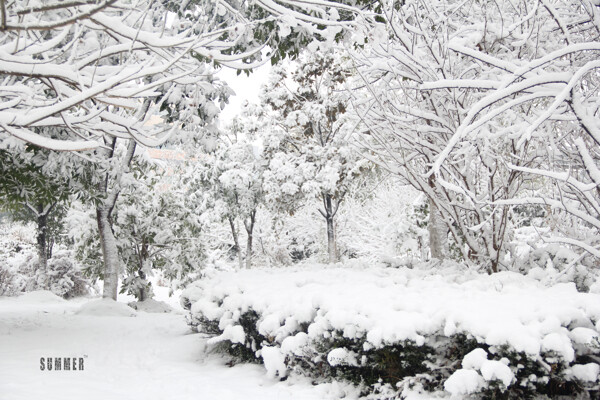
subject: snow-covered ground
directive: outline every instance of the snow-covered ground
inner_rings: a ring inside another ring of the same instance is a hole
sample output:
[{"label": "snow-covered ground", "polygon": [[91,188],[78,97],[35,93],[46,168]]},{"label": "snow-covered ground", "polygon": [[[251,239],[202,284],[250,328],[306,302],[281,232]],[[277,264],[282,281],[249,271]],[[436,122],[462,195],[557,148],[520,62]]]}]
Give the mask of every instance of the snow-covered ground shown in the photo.
[{"label": "snow-covered ground", "polygon": [[[101,316],[99,309],[97,299],[79,299],[66,301],[48,292],[33,292],[15,298],[0,297],[0,400],[67,399],[129,399],[133,400],[174,399],[226,400],[235,399],[315,399],[340,398],[348,389],[344,385],[328,384],[313,386],[306,380],[295,378],[283,382],[267,378],[263,367],[258,365],[239,365],[228,368],[226,359],[206,351],[206,339],[198,334],[191,334],[182,312],[163,314],[132,311],[136,317],[118,316]],[[84,357],[84,371],[40,371],[40,357]]]},{"label": "snow-covered ground", "polygon": [[[577,292],[573,284],[546,285],[534,277],[508,273],[481,275],[450,263],[437,269],[364,267],[360,265],[331,266],[309,265],[287,268],[260,268],[237,271],[214,271],[185,290],[183,300],[192,304],[192,312],[220,322],[223,335],[210,338],[190,331],[185,319],[186,312],[178,305],[179,295],[167,297],[168,289],[155,285],[156,300],[167,302],[174,309],[169,313],[150,313],[133,309],[125,304],[132,298],[121,295],[119,303],[93,298],[78,298],[67,301],[47,291],[30,292],[17,297],[0,297],[0,400],[39,399],[211,399],[227,400],[238,399],[357,399],[359,389],[340,382],[314,384],[308,379],[288,372],[283,360],[334,329],[351,339],[364,338],[369,347],[375,348],[407,339],[419,344],[433,337],[461,332],[473,335],[481,345],[463,358],[460,367],[444,383],[446,391],[430,393],[406,391],[410,399],[457,398],[480,389],[489,382],[500,381],[505,387],[518,385],[516,377],[519,367],[484,350],[506,344],[531,356],[555,354],[567,363],[566,373],[586,382],[597,382],[600,369],[597,363],[579,364],[576,355],[591,351],[597,341],[600,324],[600,294]],[[223,340],[244,343],[244,332],[236,320],[248,308],[259,312],[258,330],[275,341],[261,349],[265,365],[247,364],[228,366],[229,359],[212,351],[212,344]],[[84,371],[40,370],[41,357],[72,357],[84,359]],[[355,365],[359,358],[344,349],[336,348],[327,354],[327,363]],[[309,323],[308,334],[297,330],[300,323]]]}]

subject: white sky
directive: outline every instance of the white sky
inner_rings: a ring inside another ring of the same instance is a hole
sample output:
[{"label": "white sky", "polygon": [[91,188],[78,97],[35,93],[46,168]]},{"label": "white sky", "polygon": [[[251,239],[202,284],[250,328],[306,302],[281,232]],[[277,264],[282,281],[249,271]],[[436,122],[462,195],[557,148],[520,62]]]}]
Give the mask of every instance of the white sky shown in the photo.
[{"label": "white sky", "polygon": [[235,96],[230,96],[229,103],[221,113],[219,117],[221,126],[223,126],[235,116],[239,113],[242,104],[245,100],[252,102],[257,103],[261,87],[266,81],[271,68],[270,61],[264,65],[256,69],[248,77],[244,72],[237,76],[235,70],[228,68],[224,68],[216,75],[221,79],[227,82],[229,86],[234,90]]}]

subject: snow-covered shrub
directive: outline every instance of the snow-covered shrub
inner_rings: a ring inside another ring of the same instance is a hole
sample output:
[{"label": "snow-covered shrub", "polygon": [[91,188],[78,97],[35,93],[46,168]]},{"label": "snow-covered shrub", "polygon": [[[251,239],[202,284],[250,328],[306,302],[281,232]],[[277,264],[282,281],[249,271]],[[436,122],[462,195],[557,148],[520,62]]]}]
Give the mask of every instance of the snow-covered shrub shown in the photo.
[{"label": "snow-covered shrub", "polygon": [[600,295],[578,292],[572,282],[547,286],[531,277],[508,272],[485,276],[462,265],[447,261],[433,269],[431,263],[418,264],[411,268],[384,268],[376,266],[329,267],[308,265],[280,269],[268,268],[226,272],[212,271],[184,291],[181,302],[190,311],[189,323],[199,331],[213,335],[209,342],[223,347],[239,360],[263,362],[269,376],[283,378],[292,372],[322,379],[347,379],[359,385],[375,399],[375,392],[388,393],[391,389],[399,396],[410,391],[436,392],[445,391],[456,397],[524,399],[534,395],[557,396],[584,393],[595,396],[599,355]]},{"label": "snow-covered shrub", "polygon": [[598,270],[578,261],[578,255],[572,250],[564,246],[556,244],[549,244],[538,248],[530,252],[527,264],[530,268],[536,268],[545,269],[548,273],[553,274],[560,275],[558,278],[562,281],[574,282],[579,291],[588,291],[598,276]]},{"label": "snow-covered shrub", "polygon": [[14,294],[14,273],[10,270],[9,270],[7,266],[0,264],[0,296],[8,296]]},{"label": "snow-covered shrub", "polygon": [[537,228],[529,226],[524,226],[515,230],[513,239],[510,244],[510,255],[507,259],[507,264],[511,265],[510,269],[530,276],[545,282],[573,282],[579,291],[584,292],[590,291],[596,281],[600,280],[600,273],[590,258],[583,258],[574,251],[574,249],[564,244],[552,243],[551,238],[551,232],[549,228]]},{"label": "snow-covered shrub", "polygon": [[38,290],[49,290],[60,297],[70,298],[87,294],[91,283],[84,276],[80,267],[74,260],[72,252],[65,250],[58,250],[48,261],[47,269],[40,267],[37,254],[33,252],[26,253],[15,263],[13,259],[13,265],[7,264],[0,265],[0,295],[11,295]]},{"label": "snow-covered shrub", "polygon": [[4,226],[5,233],[0,235],[0,295],[16,295],[22,292],[38,290],[51,290],[54,294],[67,298],[87,294],[91,283],[84,277],[81,266],[76,262],[72,251],[59,248],[58,250],[54,251],[52,257],[48,259],[47,268],[41,268],[33,238],[35,237],[34,229],[32,225],[13,224]]},{"label": "snow-covered shrub", "polygon": [[75,260],[73,252],[69,250],[61,250],[54,253],[53,257],[48,260],[48,268],[47,271],[37,270],[35,275],[39,277],[38,281],[44,282],[48,289],[55,294],[64,298],[70,298],[87,294],[89,292],[90,282],[83,274],[81,267]]},{"label": "snow-covered shrub", "polygon": [[48,269],[40,268],[36,253],[30,253],[18,267],[18,275],[15,280],[19,292],[26,292],[38,290],[47,290],[51,291],[55,294],[64,298],[70,298],[87,294],[90,287],[90,282],[84,275],[80,265],[76,262],[72,251],[68,250],[58,250],[48,261]]},{"label": "snow-covered shrub", "polygon": [[135,297],[139,301],[143,301],[146,299],[153,299],[154,293],[151,282],[140,276],[130,274],[122,280],[121,293],[127,293],[127,294]]},{"label": "snow-covered shrub", "polygon": [[0,234],[0,295],[7,296],[18,294],[25,285],[28,277],[20,272],[20,267],[30,258],[34,256],[36,252],[34,239],[35,235],[35,227],[31,224],[25,224],[9,222],[3,225]]}]

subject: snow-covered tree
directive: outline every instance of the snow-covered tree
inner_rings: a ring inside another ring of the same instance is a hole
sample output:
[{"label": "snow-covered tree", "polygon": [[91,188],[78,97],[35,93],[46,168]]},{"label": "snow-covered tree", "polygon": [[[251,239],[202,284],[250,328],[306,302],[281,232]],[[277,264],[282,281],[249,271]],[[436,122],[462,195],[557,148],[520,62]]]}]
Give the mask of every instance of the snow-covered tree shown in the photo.
[{"label": "snow-covered tree", "polygon": [[[111,225],[118,251],[119,263],[124,268],[118,271],[118,278],[124,277],[121,293],[127,292],[141,301],[152,297],[152,288],[148,278],[158,271],[170,284],[173,289],[177,289],[194,277],[194,273],[201,268],[204,255],[204,249],[199,237],[200,227],[199,219],[186,203],[185,188],[181,186],[179,165],[164,161],[150,160],[139,154],[132,164],[127,186],[122,189],[116,202]],[[101,256],[102,247],[93,222],[98,216],[91,214],[86,205],[80,204],[70,211],[69,220],[70,230],[69,235],[73,241],[79,258],[91,277],[105,279]]]},{"label": "snow-covered tree", "polygon": [[[546,185],[531,186],[532,176],[555,175],[540,172],[557,168],[564,172],[563,181],[567,179],[569,166],[577,158],[583,163],[585,148],[575,144],[590,137],[585,122],[598,111],[597,97],[594,93],[597,63],[598,6],[591,1],[568,1],[530,0],[487,2],[433,1],[407,0],[401,5],[390,2],[383,7],[386,24],[375,30],[367,50],[357,55],[364,90],[355,92],[355,103],[368,128],[367,154],[379,154],[378,160],[428,196],[430,203],[430,239],[437,235],[445,240],[447,231],[466,259],[484,264],[492,272],[506,265],[506,244],[513,222],[511,205],[523,203],[549,204],[556,208],[569,209],[563,201],[546,196],[523,196],[526,185],[535,190]],[[590,198],[592,189],[579,186],[580,198]],[[576,156],[561,151],[559,147],[567,143]],[[578,112],[577,101],[587,103]]]},{"label": "snow-covered tree", "polygon": [[[275,46],[280,52],[293,51],[315,35],[323,39],[334,37],[345,29],[357,25],[350,20],[362,13],[352,6],[324,1],[314,4],[296,1],[285,6],[266,0],[250,4],[204,1],[158,1],[98,0],[86,2],[1,2],[0,46],[5,50],[0,57],[2,85],[0,89],[0,146],[13,152],[22,151],[25,142],[51,150],[86,151],[85,157],[109,162],[101,167],[107,172],[96,183],[96,191],[104,201],[95,203],[105,266],[105,297],[117,298],[118,254],[111,226],[112,213],[137,144],[152,146],[163,144],[177,132],[177,137],[195,136],[199,127],[208,127],[219,109],[213,102],[222,103],[229,91],[214,80],[210,63],[245,70],[257,65],[264,44],[284,43],[281,47]],[[116,161],[120,141],[126,141],[127,151]]]},{"label": "snow-covered tree", "polygon": [[37,227],[37,245],[38,261],[41,268],[46,270],[48,265],[48,259],[52,257],[53,246],[58,237],[62,227],[62,221],[69,198],[72,193],[73,188],[69,186],[69,180],[43,171],[41,164],[47,159],[45,152],[39,149],[30,148],[31,158],[25,159],[16,154],[10,153],[4,150],[0,150],[0,209],[7,211],[16,219],[35,222]]},{"label": "snow-covered tree", "polygon": [[[288,37],[293,31],[311,35],[324,31],[323,26],[336,27],[334,34],[354,25],[351,21],[341,21],[337,8],[352,16],[360,14],[359,10],[347,5],[325,1],[314,4],[295,1],[283,6],[269,0],[261,0],[255,4],[218,2],[199,0],[182,2],[164,1],[95,0],[91,1],[5,2],[1,4],[2,25],[0,44],[5,49],[1,59],[3,84],[0,96],[4,105],[0,115],[2,139],[10,137],[55,150],[79,150],[103,147],[106,136],[133,139],[145,145],[154,146],[164,142],[180,125],[146,124],[165,107],[177,110],[177,120],[193,123],[202,122],[197,109],[208,101],[206,88],[212,88],[210,74],[204,61],[239,69],[253,68],[265,42],[276,44],[268,34],[278,27],[277,20],[284,19],[282,30],[277,29],[278,36]],[[34,128],[51,126],[68,130],[68,137],[56,137]],[[150,112],[137,113],[145,100],[152,100]],[[261,29],[263,43],[255,39],[254,30],[258,25]]]},{"label": "snow-covered tree", "polygon": [[156,271],[160,271],[162,275],[170,284],[172,289],[180,288],[191,280],[201,268],[205,253],[200,235],[201,226],[198,218],[186,203],[185,188],[181,187],[180,174],[180,165],[163,163],[163,167],[147,162],[137,164],[134,173],[135,184],[129,186],[123,191],[115,221],[116,231],[120,244],[120,254],[125,267],[126,277],[123,283],[122,292],[126,291],[136,296],[140,302],[152,296],[150,283],[147,279]]},{"label": "snow-covered tree", "polygon": [[240,268],[243,264],[242,248],[240,240],[239,222],[243,225],[246,237],[246,267],[251,268],[253,250],[254,234],[259,208],[264,202],[264,194],[263,185],[264,173],[268,166],[268,161],[264,159],[256,134],[264,126],[253,113],[259,108],[247,105],[242,115],[236,117],[226,129],[215,151],[199,156],[190,174],[189,188],[197,202],[198,211],[209,216],[212,221],[228,222]]},{"label": "snow-covered tree", "polygon": [[347,111],[348,95],[345,89],[345,83],[351,72],[348,60],[334,52],[320,53],[304,52],[297,63],[275,67],[262,93],[262,102],[270,108],[272,126],[264,140],[266,152],[270,154],[270,168],[265,174],[265,189],[268,202],[284,209],[292,210],[305,198],[317,198],[323,203],[319,211],[325,220],[327,227],[328,259],[332,263],[337,260],[334,219],[352,181],[368,168],[368,162],[357,156],[350,144],[357,122]]}]

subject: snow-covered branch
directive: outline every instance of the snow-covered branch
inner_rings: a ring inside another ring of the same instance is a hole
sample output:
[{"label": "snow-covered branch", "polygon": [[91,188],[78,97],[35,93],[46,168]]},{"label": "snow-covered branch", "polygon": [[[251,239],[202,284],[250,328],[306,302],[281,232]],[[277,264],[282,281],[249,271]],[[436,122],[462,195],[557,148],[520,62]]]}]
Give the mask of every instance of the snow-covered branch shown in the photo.
[{"label": "snow-covered branch", "polygon": [[[272,38],[272,32],[263,37],[252,34],[258,25],[283,19],[290,25],[311,34],[331,25],[336,32],[356,26],[350,17],[342,21],[337,10],[361,19],[362,12],[352,6],[337,2],[296,0],[281,2],[264,1],[256,4],[268,11],[259,18],[246,7],[257,7],[242,3],[226,7],[222,4],[204,0],[188,4],[188,10],[179,9],[169,2],[111,0],[89,1],[70,0],[39,3],[2,2],[3,7],[0,38],[0,142],[10,137],[52,150],[75,151],[98,148],[104,136],[133,139],[147,146],[157,146],[165,141],[172,129],[196,129],[211,124],[230,92],[223,83],[214,78],[215,64],[238,69],[252,69],[262,64],[261,51]],[[136,118],[136,111],[145,101],[150,100],[153,104],[145,119]],[[50,137],[42,126],[56,128],[66,133],[60,137]],[[158,116],[163,120],[158,123],[149,121]]]}]

